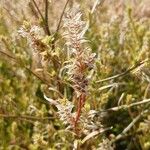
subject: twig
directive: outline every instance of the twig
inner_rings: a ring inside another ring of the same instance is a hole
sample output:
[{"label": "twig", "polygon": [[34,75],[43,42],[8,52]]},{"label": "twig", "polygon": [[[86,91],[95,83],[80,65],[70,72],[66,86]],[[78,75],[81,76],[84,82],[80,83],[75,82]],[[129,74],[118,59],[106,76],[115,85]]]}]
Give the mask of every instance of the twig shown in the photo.
[{"label": "twig", "polygon": [[119,106],[125,95],[125,93],[122,93],[118,101],[118,106]]},{"label": "twig", "polygon": [[27,70],[37,78],[44,83],[49,86],[48,82],[47,82],[40,77],[30,69],[26,67],[24,68]]},{"label": "twig", "polygon": [[107,88],[116,87],[120,84],[117,83],[113,83],[113,84],[106,85],[99,88],[98,91],[101,91],[107,89]]},{"label": "twig", "polygon": [[[30,69],[27,67],[24,68],[27,70],[37,78],[41,81],[47,85],[49,85],[48,82],[47,82],[40,77]],[[0,51],[0,54],[1,52],[4,56],[5,55],[10,58],[17,64],[21,65],[18,60],[14,57],[8,54],[3,51]]]},{"label": "twig", "polygon": [[91,13],[92,14],[93,14],[98,4],[99,6],[99,4],[102,5],[103,4],[105,0],[96,0],[92,8]]},{"label": "twig", "polygon": [[[25,66],[23,67],[32,74],[43,83],[49,86],[50,86],[48,82],[49,81],[46,81],[40,77],[33,71],[29,68]],[[1,53],[6,56],[10,58],[17,64],[21,66],[20,62],[14,57],[8,54],[3,51],[0,51],[0,53]],[[71,87],[72,87],[71,84],[70,84],[65,81],[59,80],[57,79],[58,82],[61,83],[68,85]],[[51,79],[53,79],[52,77]]]},{"label": "twig", "polygon": [[48,18],[48,14],[49,4],[48,0],[45,0],[45,27],[48,35],[50,36],[51,34],[49,29]]},{"label": "twig", "polygon": [[117,136],[116,138],[111,141],[112,143],[115,142],[120,139],[124,136],[125,136],[125,135],[135,124],[146,112],[147,114],[147,110],[146,110],[144,111],[143,111],[134,119],[133,120],[122,132],[122,133]]},{"label": "twig", "polygon": [[40,121],[52,119],[55,117],[42,117],[44,118],[40,117],[31,116],[21,115],[16,115],[4,114],[0,114],[0,117],[7,118],[12,118],[23,119],[36,120]]},{"label": "twig", "polygon": [[56,33],[59,31],[62,20],[64,14],[67,6],[69,2],[69,0],[66,0],[66,2],[62,12],[57,26],[55,34]]},{"label": "twig", "polygon": [[58,90],[51,87],[49,87],[48,90],[51,91],[55,92],[62,98],[65,96],[59,91]]},{"label": "twig", "polygon": [[147,97],[150,90],[150,83],[149,83],[144,93],[144,99],[146,99],[146,97]]},{"label": "twig", "polygon": [[36,2],[34,1],[36,0],[32,0],[32,1],[36,8],[40,16],[43,21],[44,23],[45,21],[44,16],[42,14]]},{"label": "twig", "polygon": [[77,124],[80,118],[82,109],[84,105],[86,99],[86,95],[84,93],[82,94],[81,95],[78,100],[77,113],[75,118],[74,127],[76,131]]},{"label": "twig", "polygon": [[108,127],[108,128],[97,130],[99,131],[94,131],[87,135],[81,142],[83,144],[90,139],[98,135],[99,134],[104,133],[104,132],[109,130],[113,128],[112,127]]},{"label": "twig", "polygon": [[111,108],[104,111],[117,111],[121,109],[126,109],[136,106],[141,105],[147,103],[149,103],[150,101],[150,99],[146,99],[141,101],[133,103],[132,103],[128,105],[123,105],[116,107]]},{"label": "twig", "polygon": [[58,24],[54,35],[54,40],[52,42],[52,50],[55,49],[55,42],[57,41],[56,37],[57,39],[57,34],[60,28],[60,27],[62,20],[64,14],[67,6],[69,2],[69,0],[66,0],[66,2],[62,12],[60,16]]},{"label": "twig", "polygon": [[39,8],[36,2],[34,1],[36,0],[32,0],[33,3],[39,14],[41,18],[44,23],[44,29],[46,33],[46,34],[50,36],[51,34],[50,29],[49,31],[48,20],[48,0],[45,0],[45,19]]},{"label": "twig", "polygon": [[35,17],[39,19],[39,16],[37,12],[35,7],[34,6],[34,5],[30,0],[29,4],[28,4],[31,10],[31,11]]},{"label": "twig", "polygon": [[10,58],[14,60],[12,61],[17,61],[15,60],[17,59],[12,56],[8,54],[3,51],[0,51],[0,54],[1,52],[4,56],[5,55]]},{"label": "twig", "polygon": [[97,81],[95,82],[98,83],[99,83],[107,81],[118,78],[124,76],[134,70],[138,67],[149,61],[149,59],[147,59],[143,61],[136,64],[124,72],[113,76],[112,77],[108,77],[108,78]]}]

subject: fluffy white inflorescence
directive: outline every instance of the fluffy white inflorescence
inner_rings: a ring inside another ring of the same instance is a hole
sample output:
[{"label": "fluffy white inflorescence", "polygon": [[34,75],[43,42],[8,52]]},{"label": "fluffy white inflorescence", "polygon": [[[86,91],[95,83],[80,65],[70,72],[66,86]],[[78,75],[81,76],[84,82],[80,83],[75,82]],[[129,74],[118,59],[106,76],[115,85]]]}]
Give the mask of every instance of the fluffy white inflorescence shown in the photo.
[{"label": "fluffy white inflorescence", "polygon": [[66,31],[64,35],[67,41],[66,44],[68,47],[72,56],[71,55],[72,61],[72,63],[70,68],[69,69],[68,73],[70,76],[71,81],[73,82],[73,86],[77,95],[78,98],[81,94],[82,93],[86,93],[87,89],[88,81],[87,76],[88,70],[92,68],[95,56],[95,53],[91,53],[91,49],[86,47],[86,45],[84,44],[86,41],[84,37],[84,34],[87,28],[86,23],[83,21],[81,19],[82,14],[77,10],[71,10],[71,11],[67,13],[66,17],[64,20],[64,27],[66,30]]}]

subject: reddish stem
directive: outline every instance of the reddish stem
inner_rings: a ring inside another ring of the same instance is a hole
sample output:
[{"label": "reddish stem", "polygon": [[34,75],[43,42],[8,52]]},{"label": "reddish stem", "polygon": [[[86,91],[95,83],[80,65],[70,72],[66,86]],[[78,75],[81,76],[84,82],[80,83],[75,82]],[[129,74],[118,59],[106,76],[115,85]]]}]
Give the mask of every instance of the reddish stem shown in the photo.
[{"label": "reddish stem", "polygon": [[74,124],[74,127],[75,129],[80,118],[82,107],[84,106],[85,98],[85,94],[84,93],[82,94],[81,95],[78,100],[78,104],[77,113]]}]

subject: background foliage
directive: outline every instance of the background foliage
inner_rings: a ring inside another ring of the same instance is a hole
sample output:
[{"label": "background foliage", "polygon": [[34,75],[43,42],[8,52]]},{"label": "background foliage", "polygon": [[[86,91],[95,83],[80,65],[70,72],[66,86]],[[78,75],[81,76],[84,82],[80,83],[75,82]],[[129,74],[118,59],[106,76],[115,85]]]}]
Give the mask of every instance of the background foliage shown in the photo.
[{"label": "background foliage", "polygon": [[[45,17],[45,1],[35,0],[1,0],[0,3],[0,149],[17,150],[41,150],[62,149],[66,150],[75,149],[90,149],[95,150],[99,149],[108,150],[113,149],[123,150],[127,149],[132,150],[150,150],[150,114],[149,101],[143,104],[137,105],[133,107],[127,107],[132,103],[138,102],[150,98],[150,67],[149,63],[150,55],[150,4],[149,0],[122,0],[110,1],[104,0],[97,3],[93,0],[77,1],[79,0],[68,1],[65,13],[70,7],[74,7],[77,2],[80,6],[82,14],[82,19],[90,24],[85,36],[92,51],[96,53],[96,60],[94,68],[94,73],[88,88],[88,97],[85,105],[85,109],[90,110],[94,110],[98,113],[94,116],[104,128],[112,128],[101,134],[91,135],[90,139],[85,140],[86,134],[78,137],[70,130],[65,130],[66,126],[59,119],[57,115],[57,109],[51,105],[44,99],[43,91],[50,97],[56,99],[61,95],[66,96],[71,101],[74,90],[68,86],[67,76],[64,75],[60,77],[59,73],[64,63],[67,59],[67,53],[65,43],[63,36],[63,20],[57,29],[66,1],[64,0],[55,1],[57,0],[48,1],[49,5],[48,10],[48,24],[43,20],[40,15],[35,4],[35,1],[41,13]],[[37,57],[32,55],[32,51],[27,39],[21,37],[17,31],[23,26],[30,27],[36,25],[44,29],[42,40],[51,47],[47,51],[51,64],[42,72],[36,69],[40,68]],[[114,76],[106,81],[102,79]],[[117,107],[117,111],[109,109]],[[118,109],[120,105],[127,106]],[[49,86],[52,90],[47,90]],[[103,109],[108,111],[101,112]],[[112,147],[109,146],[112,141]],[[49,29],[44,26],[48,25]],[[55,47],[52,46],[55,42]],[[58,82],[63,80],[63,83]]]}]

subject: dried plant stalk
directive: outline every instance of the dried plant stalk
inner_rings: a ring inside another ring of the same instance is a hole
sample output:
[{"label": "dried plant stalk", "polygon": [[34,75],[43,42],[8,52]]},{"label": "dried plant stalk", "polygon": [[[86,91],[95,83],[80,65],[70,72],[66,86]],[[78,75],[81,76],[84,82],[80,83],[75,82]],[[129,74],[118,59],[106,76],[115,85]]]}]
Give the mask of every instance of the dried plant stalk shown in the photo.
[{"label": "dried plant stalk", "polygon": [[73,85],[74,91],[76,94],[77,103],[78,103],[76,115],[74,122],[74,128],[76,128],[77,124],[80,119],[81,112],[85,102],[86,101],[87,89],[89,79],[87,77],[88,72],[93,66],[94,59],[95,55],[94,53],[91,53],[91,49],[86,47],[85,42],[86,44],[86,41],[84,37],[84,34],[86,30],[86,26],[85,22],[81,20],[81,18],[82,14],[80,13],[78,9],[71,9],[67,14],[65,19],[64,20],[64,26],[66,30],[65,35],[66,40],[67,40],[66,44],[68,47],[70,51],[70,56],[72,60],[68,73],[70,77],[71,81]]}]

